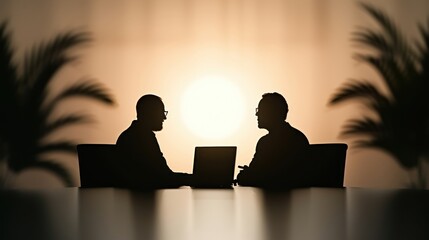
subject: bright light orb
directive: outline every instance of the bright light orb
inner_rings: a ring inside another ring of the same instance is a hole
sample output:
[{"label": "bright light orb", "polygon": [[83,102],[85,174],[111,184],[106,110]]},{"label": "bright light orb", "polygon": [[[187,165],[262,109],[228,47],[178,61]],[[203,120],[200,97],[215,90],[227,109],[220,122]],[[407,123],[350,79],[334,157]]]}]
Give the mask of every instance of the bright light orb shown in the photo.
[{"label": "bright light orb", "polygon": [[187,127],[197,136],[207,139],[221,139],[231,135],[238,129],[243,118],[244,110],[243,98],[240,89],[231,82],[224,79],[225,78],[210,76],[212,77],[205,77],[191,84],[184,94],[182,99],[181,106],[182,119]]}]

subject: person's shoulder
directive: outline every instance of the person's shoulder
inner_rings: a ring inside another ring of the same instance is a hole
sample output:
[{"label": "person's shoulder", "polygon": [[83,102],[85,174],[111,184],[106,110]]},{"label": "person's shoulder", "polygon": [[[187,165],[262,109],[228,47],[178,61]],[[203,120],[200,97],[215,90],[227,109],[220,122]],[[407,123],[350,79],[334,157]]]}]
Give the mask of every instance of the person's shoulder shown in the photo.
[{"label": "person's shoulder", "polygon": [[261,137],[258,141],[259,142],[265,142],[269,140],[270,138],[270,137],[269,133]]},{"label": "person's shoulder", "polygon": [[132,126],[132,124],[120,134],[116,142],[117,145],[120,145],[125,142],[125,141],[128,137],[130,134],[130,129]]},{"label": "person's shoulder", "polygon": [[289,131],[293,134],[295,138],[301,139],[303,141],[308,142],[308,140],[305,134],[300,130],[292,126],[288,123],[285,124],[287,124],[286,127],[288,128],[288,132]]},{"label": "person's shoulder", "polygon": [[129,127],[120,134],[117,140],[117,144],[119,144],[132,141],[139,141],[136,139],[144,139],[149,138],[154,136],[153,132],[149,131],[146,131],[139,126],[138,125],[137,121],[134,120]]},{"label": "person's shoulder", "polygon": [[290,131],[297,134],[303,134],[300,130],[291,125],[290,123],[286,122],[285,123],[285,129],[287,129],[287,131]]}]

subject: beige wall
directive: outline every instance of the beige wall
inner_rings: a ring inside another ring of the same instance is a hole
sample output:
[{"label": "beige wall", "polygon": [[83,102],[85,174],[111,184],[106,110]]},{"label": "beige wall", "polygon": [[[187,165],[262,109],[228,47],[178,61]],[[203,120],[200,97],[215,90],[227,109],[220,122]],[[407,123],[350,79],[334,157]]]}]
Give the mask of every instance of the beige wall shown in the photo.
[{"label": "beige wall", "polygon": [[[50,38],[60,31],[74,29],[89,30],[95,39],[91,46],[80,51],[82,58],[79,63],[64,69],[58,77],[57,88],[83,76],[94,76],[109,87],[115,95],[118,103],[113,109],[79,100],[64,107],[65,111],[84,108],[94,113],[99,122],[95,125],[72,128],[62,131],[58,137],[67,136],[85,143],[114,143],[120,132],[126,128],[134,117],[134,104],[143,93],[155,93],[162,97],[170,114],[163,131],[157,134],[162,149],[171,168],[176,171],[191,172],[194,145],[238,145],[238,165],[247,164],[251,160],[256,142],[266,132],[256,128],[254,110],[263,92],[278,91],[286,97],[291,108],[289,122],[306,133],[312,143],[348,141],[338,138],[341,127],[345,120],[363,113],[357,105],[327,106],[328,99],[343,82],[350,78],[377,77],[368,67],[353,60],[352,55],[356,50],[350,42],[351,32],[359,25],[374,24],[358,7],[356,1],[332,0],[220,0],[216,1],[202,0],[126,0],[122,1],[106,0],[78,1],[56,0],[0,0],[0,20],[7,19],[12,33],[19,60],[23,51],[39,41]],[[240,128],[229,138],[217,140],[206,140],[193,135],[184,125],[180,117],[180,100],[187,86],[193,81],[205,73],[216,73],[234,76],[231,80],[242,89],[245,102],[247,115]],[[408,174],[387,156],[373,151],[356,149],[350,145],[347,160],[345,185],[349,186],[372,187],[401,187],[407,184]],[[385,10],[407,34],[416,35],[416,22],[423,22],[429,14],[429,1],[376,0],[371,2]],[[16,177],[13,183],[18,186],[57,185],[56,179],[44,173],[32,171]],[[59,160],[74,172],[78,186],[77,159],[59,156]]]}]

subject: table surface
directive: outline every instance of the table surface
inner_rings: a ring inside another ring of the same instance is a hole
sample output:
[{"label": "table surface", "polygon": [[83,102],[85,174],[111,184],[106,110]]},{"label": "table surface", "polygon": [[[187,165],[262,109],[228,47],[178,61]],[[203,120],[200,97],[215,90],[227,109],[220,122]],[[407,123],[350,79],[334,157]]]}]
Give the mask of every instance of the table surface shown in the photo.
[{"label": "table surface", "polygon": [[76,188],[67,188],[44,190],[0,190],[0,239],[91,239],[175,239],[233,239],[260,240],[294,239],[365,240],[378,239],[429,239],[429,191],[419,190],[391,190],[348,188],[309,188],[275,192],[248,187],[236,187],[232,189],[195,189],[187,188],[159,190],[152,192],[142,192],[123,189],[105,188],[84,189]]}]

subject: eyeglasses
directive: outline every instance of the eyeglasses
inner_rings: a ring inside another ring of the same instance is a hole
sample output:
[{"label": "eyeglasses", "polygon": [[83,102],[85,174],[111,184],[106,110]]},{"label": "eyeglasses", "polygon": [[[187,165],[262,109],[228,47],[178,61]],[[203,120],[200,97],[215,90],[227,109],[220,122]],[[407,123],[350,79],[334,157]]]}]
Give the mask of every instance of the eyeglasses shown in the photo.
[{"label": "eyeglasses", "polygon": [[255,113],[257,114],[259,110],[258,108],[255,108]]},{"label": "eyeglasses", "polygon": [[167,118],[168,112],[169,111],[164,111],[165,118],[166,116]]}]

